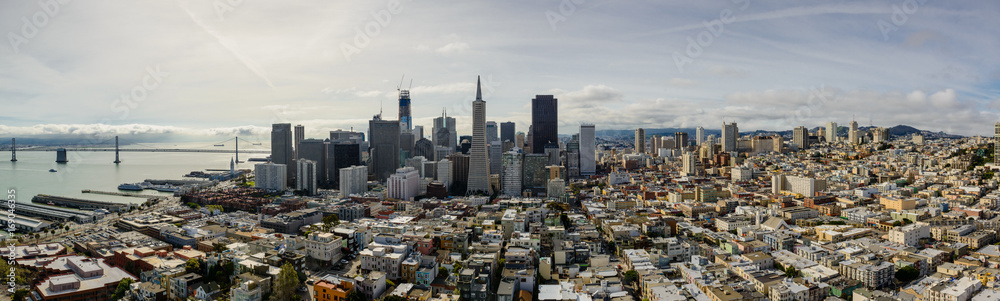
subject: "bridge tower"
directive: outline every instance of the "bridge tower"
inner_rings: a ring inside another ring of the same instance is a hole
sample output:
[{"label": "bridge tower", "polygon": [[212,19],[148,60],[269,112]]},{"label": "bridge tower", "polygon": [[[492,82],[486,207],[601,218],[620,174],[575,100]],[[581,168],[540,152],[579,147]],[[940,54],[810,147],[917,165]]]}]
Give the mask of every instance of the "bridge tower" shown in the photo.
[{"label": "bridge tower", "polygon": [[12,154],[12,159],[9,161],[14,162],[16,162],[17,161],[16,156],[16,146],[15,139],[17,138],[12,138],[11,150]]},{"label": "bridge tower", "polygon": [[121,163],[121,161],[119,155],[119,138],[117,135],[115,138],[115,160],[113,163],[117,164]]}]

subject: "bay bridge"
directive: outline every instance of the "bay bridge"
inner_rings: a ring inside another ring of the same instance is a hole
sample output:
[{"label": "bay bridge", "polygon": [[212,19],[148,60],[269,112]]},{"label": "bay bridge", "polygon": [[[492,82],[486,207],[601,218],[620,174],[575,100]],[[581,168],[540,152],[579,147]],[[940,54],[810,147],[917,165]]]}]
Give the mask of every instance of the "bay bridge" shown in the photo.
[{"label": "bay bridge", "polygon": [[[239,142],[241,141],[252,146],[262,144],[237,137],[202,146],[189,146],[181,148],[175,147],[167,147],[140,143],[130,142],[126,140],[121,141],[129,147],[123,148],[119,146],[119,137],[116,136],[103,141],[91,143],[86,143],[93,146],[81,145],[62,147],[47,146],[41,147],[34,147],[19,149],[22,151],[53,151],[57,152],[57,162],[63,163],[67,162],[65,152],[115,152],[116,154],[114,163],[121,163],[119,152],[180,152],[203,153],[231,153],[236,155],[235,160],[240,163],[239,156],[240,153],[249,154],[270,154],[270,149],[239,149]],[[10,148],[12,156],[11,161],[17,161],[16,156],[17,149],[15,140],[13,137]],[[222,148],[229,143],[233,143],[233,148]],[[114,147],[107,146],[114,142]]]}]

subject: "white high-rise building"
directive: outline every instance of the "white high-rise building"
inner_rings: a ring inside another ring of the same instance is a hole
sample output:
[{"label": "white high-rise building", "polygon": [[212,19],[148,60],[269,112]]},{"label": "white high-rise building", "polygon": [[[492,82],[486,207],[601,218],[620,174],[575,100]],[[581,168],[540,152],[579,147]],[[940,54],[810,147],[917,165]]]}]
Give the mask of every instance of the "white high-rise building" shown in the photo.
[{"label": "white high-rise building", "polygon": [[730,124],[724,123],[722,127],[722,139],[721,137],[722,151],[725,152],[733,152],[737,151],[737,145],[739,138],[739,131],[736,123],[734,122]]},{"label": "white high-rise building", "polygon": [[561,179],[550,179],[547,184],[546,197],[552,199],[556,199],[562,197],[565,193],[565,180]]},{"label": "white high-rise building", "polygon": [[705,140],[705,145],[708,150],[710,155],[714,155],[714,147],[716,144],[716,139],[715,135],[708,135]]},{"label": "white high-rise building", "polygon": [[447,159],[443,159],[438,161],[437,165],[436,180],[441,183],[447,188],[451,186],[452,176],[451,166],[451,162]]},{"label": "white high-rise building", "polygon": [[828,143],[833,143],[837,142],[837,131],[838,127],[837,123],[833,122],[828,122],[826,128],[826,139]]},{"label": "white high-rise building", "polygon": [[522,170],[523,160],[520,148],[515,147],[503,155],[503,162],[502,166],[503,170],[501,176],[502,185],[501,187],[503,195],[512,196],[520,196],[522,191]]},{"label": "white high-rise building", "polygon": [[317,167],[315,161],[304,159],[298,159],[296,162],[296,170],[297,174],[296,181],[296,190],[305,191],[307,195],[315,195],[317,188]]},{"label": "white high-rise building", "polygon": [[395,174],[391,175],[387,180],[387,197],[405,201],[409,201],[419,193],[420,175],[418,171],[412,167],[405,167],[397,169]]},{"label": "white high-rise building", "polygon": [[687,176],[693,176],[697,174],[697,154],[692,152],[685,152],[682,156],[682,169],[683,173]]},{"label": "white high-rise building", "polygon": [[267,163],[255,164],[255,187],[267,190],[278,191],[283,191],[287,189],[287,167],[285,164]]},{"label": "white high-rise building", "polygon": [[700,146],[704,143],[705,139],[705,132],[704,128],[700,126],[696,128],[695,140],[697,145]]},{"label": "white high-rise building", "polygon": [[470,150],[470,161],[468,179],[467,193],[471,194],[478,193],[490,194],[489,175],[490,175],[486,136],[486,103],[482,98],[480,81],[477,77],[477,94],[476,99],[473,103],[473,133],[472,144]]},{"label": "white high-rise building", "polygon": [[368,174],[366,166],[353,166],[349,167],[339,169],[340,175],[340,197],[345,198],[352,194],[359,194],[367,191],[367,178]]},{"label": "white high-rise building", "polygon": [[584,124],[580,126],[580,139],[579,143],[580,153],[580,171],[581,175],[592,175],[596,173],[596,138],[595,125],[591,124]]}]

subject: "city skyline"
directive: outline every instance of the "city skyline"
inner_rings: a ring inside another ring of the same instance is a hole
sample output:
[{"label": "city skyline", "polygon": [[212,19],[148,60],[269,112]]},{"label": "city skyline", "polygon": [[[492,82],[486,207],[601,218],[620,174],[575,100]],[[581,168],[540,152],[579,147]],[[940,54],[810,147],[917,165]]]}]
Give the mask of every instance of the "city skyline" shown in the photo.
[{"label": "city skyline", "polygon": [[[0,30],[7,29],[9,42],[0,49],[0,77],[7,83],[0,90],[7,106],[0,135],[26,137],[82,133],[188,135],[195,137],[266,135],[272,123],[304,124],[308,137],[322,137],[326,131],[339,129],[364,131],[368,118],[380,110],[394,116],[400,75],[414,79],[401,84],[411,90],[413,125],[428,126],[444,107],[456,118],[460,136],[471,134],[471,108],[465,99],[475,88],[466,78],[483,73],[484,98],[492,103],[488,120],[515,122],[522,131],[530,123],[530,97],[548,93],[559,99],[559,134],[572,134],[581,123],[595,123],[602,129],[693,127],[736,121],[745,129],[789,130],[801,125],[812,128],[831,120],[846,125],[855,115],[860,124],[888,127],[899,124],[963,135],[990,135],[988,125],[1000,118],[996,83],[1000,76],[997,59],[985,55],[997,42],[983,38],[997,21],[980,11],[996,11],[997,3],[922,3],[901,22],[893,21],[896,3],[846,3],[802,2],[774,4],[723,1],[716,3],[687,3],[681,11],[666,4],[633,4],[581,3],[564,15],[560,2],[450,5],[404,2],[391,12],[385,3],[340,4],[243,4],[221,12],[208,3],[173,3],[76,6],[64,3],[30,38],[21,29],[40,8],[36,3],[8,4],[0,13]],[[354,40],[368,23],[380,27],[362,48]],[[137,14],[147,17],[131,26],[109,27]],[[294,23],[271,11],[302,11]],[[441,23],[439,18],[471,25],[461,30]],[[100,38],[80,37],[79,32],[101,32]],[[853,21],[854,27],[833,26],[840,20]],[[282,34],[247,34],[265,28]],[[720,12],[730,12],[733,19],[720,20]],[[180,45],[167,45],[161,41],[185,41]],[[485,16],[474,13],[485,9],[494,12]],[[957,16],[969,23],[951,22]]]}]

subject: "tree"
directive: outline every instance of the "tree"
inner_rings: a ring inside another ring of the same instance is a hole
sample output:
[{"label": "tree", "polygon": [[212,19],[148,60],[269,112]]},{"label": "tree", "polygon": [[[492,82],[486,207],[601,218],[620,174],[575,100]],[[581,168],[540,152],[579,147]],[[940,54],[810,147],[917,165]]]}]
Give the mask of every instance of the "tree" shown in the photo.
[{"label": "tree", "polygon": [[633,270],[627,270],[623,275],[623,280],[627,283],[636,283],[638,280],[638,275],[637,271]]},{"label": "tree", "polygon": [[12,296],[12,300],[15,301],[23,301],[29,292],[27,289],[17,289]]},{"label": "tree", "polygon": [[447,277],[448,273],[448,272],[447,268],[443,267],[439,267],[439,268],[438,272],[437,277]]},{"label": "tree", "polygon": [[896,221],[891,224],[895,227],[898,227],[903,225],[904,224],[900,221]]},{"label": "tree", "polygon": [[800,274],[800,272],[796,270],[794,266],[789,266],[785,271],[785,276],[789,278],[791,278],[798,277]]},{"label": "tree", "polygon": [[213,246],[213,250],[216,252],[221,252],[219,253],[226,251],[227,249],[226,245],[221,243],[214,243]]},{"label": "tree", "polygon": [[550,210],[557,211],[569,211],[570,209],[568,204],[557,202],[551,202],[547,204],[546,203],[546,208]]},{"label": "tree", "polygon": [[185,267],[185,271],[188,273],[199,273],[199,275],[201,271],[201,267],[200,263],[197,258],[191,258],[186,262]]},{"label": "tree", "polygon": [[272,294],[270,300],[275,301],[284,301],[291,300],[295,294],[294,290],[298,287],[301,282],[298,282],[298,276],[293,266],[289,263],[285,263],[282,267],[273,285]]},{"label": "tree", "polygon": [[334,226],[339,225],[340,221],[339,222],[339,218],[336,214],[332,214],[322,218],[322,222],[325,224],[333,224]]},{"label": "tree", "polygon": [[906,283],[912,281],[916,279],[920,276],[920,272],[915,267],[911,266],[906,266],[896,271],[895,278],[900,281]]},{"label": "tree", "polygon": [[903,224],[906,225],[912,224],[913,222],[913,221],[907,218],[904,218],[903,220]]},{"label": "tree", "polygon": [[386,282],[386,286],[389,287],[394,287],[395,285],[396,284],[392,281],[388,279],[386,279],[385,282]]},{"label": "tree", "polygon": [[346,301],[365,301],[367,298],[356,290],[351,290],[347,295],[346,297]]},{"label": "tree", "polygon": [[130,291],[130,286],[134,281],[130,278],[124,278],[123,280],[119,281],[118,285],[114,293],[111,298],[113,300],[119,300],[124,297],[126,293]]}]

